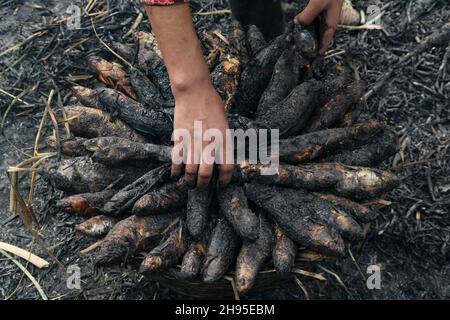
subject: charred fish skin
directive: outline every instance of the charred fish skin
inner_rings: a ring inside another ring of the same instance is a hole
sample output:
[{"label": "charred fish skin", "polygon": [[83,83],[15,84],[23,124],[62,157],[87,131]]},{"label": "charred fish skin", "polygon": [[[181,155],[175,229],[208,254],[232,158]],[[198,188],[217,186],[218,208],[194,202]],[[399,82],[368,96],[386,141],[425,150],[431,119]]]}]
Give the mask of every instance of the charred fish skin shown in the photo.
[{"label": "charred fish skin", "polygon": [[334,222],[339,230],[343,238],[349,241],[356,241],[360,240],[364,238],[364,234],[362,229],[360,225],[349,215],[345,212],[331,206],[331,217]]},{"label": "charred fish skin", "polygon": [[361,204],[342,197],[337,196],[332,194],[316,193],[315,195],[328,202],[339,210],[346,212],[356,219],[359,222],[363,223],[367,223],[372,221],[376,219],[379,213],[379,212],[373,210],[366,206]]},{"label": "charred fish skin", "polygon": [[180,273],[181,276],[186,279],[192,279],[198,276],[202,269],[206,257],[207,243],[201,242],[192,243],[190,247],[185,254],[182,261]]},{"label": "charred fish skin", "polygon": [[229,54],[235,57],[241,61],[241,65],[244,66],[248,63],[249,58],[249,54],[248,50],[246,33],[243,28],[240,22],[236,19],[232,19],[229,29],[228,33],[230,46],[228,48]]},{"label": "charred fish skin", "polygon": [[294,25],[292,29],[292,35],[295,46],[299,53],[304,57],[308,59],[312,59],[317,56],[319,47],[318,42],[317,35],[315,31],[313,26],[307,27],[302,26],[298,25]]},{"label": "charred fish skin", "polygon": [[247,30],[246,36],[247,38],[248,50],[250,57],[254,57],[255,56],[263,49],[268,45],[262,33],[258,28],[256,25],[250,25]]},{"label": "charred fish skin", "polygon": [[[185,279],[190,279],[195,278],[200,276],[204,266],[206,258],[208,247],[211,241],[212,233],[214,227],[215,227],[214,223],[215,219],[209,219],[208,223],[202,232],[202,235],[195,239],[194,240],[191,234],[190,238],[192,242],[189,248],[186,252],[182,260],[180,274],[181,277]],[[186,216],[186,221],[187,223],[188,216]]]},{"label": "charred fish skin", "polygon": [[100,103],[98,97],[98,93],[103,89],[92,89],[85,87],[77,85],[72,87],[72,91],[74,95],[78,100],[81,104],[87,107],[99,109],[103,109],[103,107]]},{"label": "charred fish skin", "polygon": [[240,83],[240,77],[242,68],[246,63],[248,56],[245,43],[246,43],[245,35],[239,22],[233,19],[230,24],[228,32],[228,37],[229,45],[225,48],[218,49],[220,52],[220,62],[213,69],[210,76],[214,87],[221,97],[224,104],[225,110],[229,111],[232,105],[233,99],[236,93]]},{"label": "charred fish skin", "polygon": [[150,171],[135,181],[117,192],[103,207],[102,211],[108,214],[116,216],[121,216],[132,210],[133,207],[136,201],[147,193],[161,186],[169,181],[170,173],[170,164],[165,164]]},{"label": "charred fish skin", "polygon": [[162,108],[164,104],[164,100],[158,88],[154,85],[152,81],[145,76],[141,71],[133,67],[130,72],[130,80],[132,85],[135,90],[140,102],[148,109],[158,109]]},{"label": "charred fish skin", "polygon": [[264,113],[257,114],[256,122],[261,124],[265,127],[276,129],[279,129],[281,138],[293,135],[300,132],[304,128],[310,116],[316,107],[319,94],[321,90],[321,83],[314,79],[312,79],[302,83],[295,87],[287,97],[276,105],[267,108]]},{"label": "charred fish skin", "polygon": [[87,220],[80,224],[76,225],[75,229],[79,232],[86,235],[93,237],[102,237],[109,233],[109,232],[117,222],[117,220],[113,218],[103,215],[98,215],[100,216],[95,216]]},{"label": "charred fish skin", "polygon": [[268,214],[286,233],[295,243],[317,251],[335,256],[342,255],[344,248],[344,244],[342,239],[338,233],[336,226],[330,215],[330,208],[326,203],[316,201],[311,194],[298,190],[260,185],[254,183],[244,185],[247,197]]},{"label": "charred fish skin", "polygon": [[149,252],[142,262],[140,267],[139,272],[145,274],[159,272],[161,272],[166,269],[175,265],[184,254],[187,248],[189,239],[185,225],[181,224],[178,228],[175,228],[163,242]]},{"label": "charred fish skin", "polygon": [[145,169],[126,167],[116,167],[112,168],[93,162],[89,158],[83,157],[64,159],[60,161],[51,160],[45,163],[39,168],[38,173],[47,181],[57,189],[73,194],[90,193],[102,191],[114,184],[115,188],[120,188],[131,183],[141,176],[145,173]]},{"label": "charred fish skin", "polygon": [[101,136],[103,137],[99,137],[88,139],[86,139],[83,145],[85,149],[89,151],[90,153],[94,153],[98,150],[104,148],[117,145],[121,145],[129,141],[134,141],[129,139],[115,136],[107,136],[105,137]]},{"label": "charred fish skin", "polygon": [[312,132],[332,127],[334,125],[341,119],[343,118],[349,109],[357,103],[364,93],[365,85],[363,81],[356,81],[343,90],[343,92],[339,94],[328,102],[319,110],[317,115],[311,119],[311,123],[305,130],[305,132]]},{"label": "charred fish skin", "polygon": [[76,213],[88,218],[99,214],[98,208],[92,207],[89,203],[84,197],[79,195],[75,195],[68,198],[64,198],[56,202],[56,207],[61,209],[67,213]]},{"label": "charred fish skin", "polygon": [[322,162],[332,162],[339,163],[351,166],[359,166],[370,167],[378,165],[396,154],[398,149],[398,140],[394,133],[388,130],[379,137],[367,144],[354,149],[347,149],[337,153],[328,155],[321,159]]},{"label": "charred fish skin", "polygon": [[260,222],[258,218],[248,206],[247,199],[244,191],[242,187],[234,184],[229,184],[229,185],[218,191],[218,198],[221,211],[230,224],[231,224],[241,238],[248,241],[253,242],[258,238]]},{"label": "charred fish skin", "polygon": [[91,158],[97,158],[98,162],[104,162],[104,164],[126,164],[126,162],[135,160],[137,161],[142,160],[154,162],[170,162],[172,149],[169,146],[137,142],[129,139],[117,137],[100,137],[91,139],[85,140],[82,147],[92,154]]},{"label": "charred fish skin", "polygon": [[[244,116],[242,116],[235,114],[229,114],[228,116],[227,114],[228,122],[230,130],[236,130],[243,129],[241,130],[246,131],[249,129],[259,129],[256,125],[253,120]],[[262,129],[266,129],[268,128],[264,128]]]},{"label": "charred fish skin", "polygon": [[273,263],[277,272],[281,274],[287,274],[291,273],[294,265],[298,247],[285,233],[279,226],[275,224],[274,227],[274,232],[275,238],[273,251],[272,256]]},{"label": "charred fish skin", "polygon": [[70,196],[59,200],[56,203],[56,207],[61,209],[67,213],[72,213],[79,214],[87,218],[94,216],[100,213],[104,205],[116,192],[116,190],[105,190],[100,192],[92,193],[88,193]]},{"label": "charred fish skin", "polygon": [[397,187],[400,182],[398,176],[388,171],[384,171],[375,169],[371,169],[363,167],[358,167],[346,166],[338,164],[333,164],[342,175],[343,178],[339,179],[335,187],[335,193],[351,199],[360,200],[375,198]]},{"label": "charred fish skin", "polygon": [[101,103],[107,106],[111,113],[117,113],[118,117],[130,126],[142,134],[147,135],[154,139],[160,140],[164,142],[170,141],[173,129],[173,126],[170,118],[165,113],[155,109],[147,109],[140,103],[114,90],[106,89],[101,92],[99,98]]},{"label": "charred fish skin", "polygon": [[226,59],[216,66],[210,76],[214,87],[222,99],[224,103],[225,110],[230,110],[232,103],[233,98],[239,86],[240,73],[241,69],[241,61],[235,57],[231,56],[227,56]]},{"label": "charred fish skin", "polygon": [[139,48],[137,56],[137,65],[142,72],[146,73],[149,78],[158,88],[166,103],[174,103],[174,98],[171,89],[168,73],[164,62],[160,55],[155,50],[155,44],[151,34],[140,32],[139,40]]},{"label": "charred fish skin", "polygon": [[146,139],[123,122],[117,119],[111,122],[111,116],[107,113],[97,109],[77,105],[75,106],[65,106],[64,111],[67,117],[71,132],[77,136],[90,139],[92,138],[114,136],[125,138],[139,142],[146,142]]},{"label": "charred fish skin", "polygon": [[226,220],[223,219],[218,221],[217,225],[213,230],[210,243],[208,247],[206,259],[202,273],[202,278],[205,283],[213,283],[220,279],[228,270],[231,264],[233,263],[239,243],[239,239],[233,228],[229,224]]},{"label": "charred fish skin", "polygon": [[115,263],[121,263],[134,254],[138,250],[148,249],[147,246],[154,247],[154,240],[159,237],[162,232],[178,217],[182,214],[182,211],[178,211],[156,216],[142,217],[131,216],[117,223],[102,241],[100,245],[92,254],[93,259],[97,265],[109,265]]},{"label": "charred fish skin", "polygon": [[272,106],[276,105],[281,101],[288,96],[288,94],[297,86],[299,79],[299,71],[294,65],[294,54],[291,48],[284,51],[275,65],[271,79],[268,86],[262,95],[257,108],[257,114],[264,114],[266,110],[270,109]]},{"label": "charred fish skin", "polygon": [[229,112],[232,107],[234,97],[239,87],[242,68],[248,63],[248,54],[246,46],[246,41],[245,34],[241,27],[240,23],[236,20],[232,18],[228,33],[228,37],[229,45],[222,50],[218,49],[220,52],[220,63],[216,66],[214,68],[210,76],[214,87],[222,99],[226,111]]},{"label": "charred fish skin", "polygon": [[[155,35],[153,32],[139,31],[134,34],[134,36],[138,43],[139,47],[139,49],[144,49],[142,48],[146,49],[140,53],[144,53],[148,52],[146,50],[153,52],[162,59],[162,54],[160,49]],[[136,52],[137,55],[140,52]]]},{"label": "charred fish skin", "polygon": [[[90,153],[84,146],[84,144],[87,139],[79,137],[72,137],[68,138],[62,139],[59,142],[60,150],[62,154],[76,157],[89,155]],[[47,145],[54,150],[58,150],[58,143],[55,135],[47,137]]]},{"label": "charred fish skin", "polygon": [[92,71],[98,74],[100,81],[101,81],[110,87],[118,89],[131,98],[135,100],[138,98],[132,86],[131,85],[129,77],[123,69],[121,65],[114,62],[110,62],[97,56],[90,56],[87,58],[89,67]]},{"label": "charred fish skin", "polygon": [[385,123],[380,121],[368,121],[346,128],[339,128],[323,130],[309,133],[280,140],[280,160],[285,163],[296,164],[318,159],[325,159],[332,156],[341,150],[348,149],[352,150],[370,143],[388,129]]},{"label": "charred fish skin", "polygon": [[255,111],[259,100],[262,94],[270,80],[275,63],[286,47],[285,35],[280,35],[268,46],[262,50],[251,60],[241,74],[241,78],[240,85],[234,100],[234,112],[246,116]]},{"label": "charred fish skin", "polygon": [[154,55],[151,61],[147,63],[148,69],[146,70],[152,70],[148,75],[150,79],[159,89],[164,99],[166,104],[174,104],[174,99],[167,70],[163,60],[156,55]]},{"label": "charred fish skin", "polygon": [[244,162],[233,178],[237,181],[251,181],[272,186],[278,186],[297,189],[305,189],[311,191],[326,191],[349,198],[357,200],[362,200],[377,197],[395,188],[399,183],[398,177],[390,172],[371,168],[346,166],[338,163],[324,163],[301,165],[296,166],[290,165],[279,165],[277,174],[269,175],[262,174],[264,166],[260,165],[251,165]]},{"label": "charred fish skin", "polygon": [[203,234],[207,225],[209,214],[210,205],[212,200],[212,192],[213,194],[212,186],[204,188],[198,188],[192,189],[188,191],[188,198],[186,214],[187,218],[186,219],[187,227],[191,236],[195,239],[200,238]]},{"label": "charred fish skin", "polygon": [[131,62],[135,61],[134,60],[136,55],[136,51],[134,47],[132,45],[128,45],[117,41],[114,41],[111,43],[113,48],[123,57],[128,61]]},{"label": "charred fish skin", "polygon": [[345,114],[343,118],[338,121],[335,126],[337,128],[342,128],[349,127],[357,123],[360,118],[362,111],[361,113],[362,104],[360,100],[353,108]]},{"label": "charred fish skin", "polygon": [[122,139],[124,140],[119,141],[114,145],[96,148],[95,152],[92,154],[91,159],[96,162],[112,166],[118,166],[126,164],[134,164],[138,166],[144,166],[149,163],[166,163],[171,161],[171,154],[172,150],[170,147],[162,145],[137,143],[130,140]]},{"label": "charred fish skin", "polygon": [[253,242],[244,241],[236,261],[236,273],[235,277],[237,289],[240,294],[244,294],[249,292],[255,283],[257,276],[263,265],[270,255],[273,243],[273,234],[272,227],[266,218],[261,215],[259,217],[260,222],[258,239]]},{"label": "charred fish skin", "polygon": [[173,209],[179,208],[187,204],[188,191],[191,187],[190,183],[184,178],[182,178],[176,182],[169,183],[157,190],[148,193],[142,197],[134,204],[132,212],[138,216],[155,215],[162,214]]},{"label": "charred fish skin", "polygon": [[[327,67],[328,72],[323,79],[323,89],[322,93],[320,97],[320,105],[324,104],[336,97],[343,89],[348,80],[350,72],[348,68],[341,64],[337,63],[328,68]],[[317,113],[320,111],[318,109]]]}]

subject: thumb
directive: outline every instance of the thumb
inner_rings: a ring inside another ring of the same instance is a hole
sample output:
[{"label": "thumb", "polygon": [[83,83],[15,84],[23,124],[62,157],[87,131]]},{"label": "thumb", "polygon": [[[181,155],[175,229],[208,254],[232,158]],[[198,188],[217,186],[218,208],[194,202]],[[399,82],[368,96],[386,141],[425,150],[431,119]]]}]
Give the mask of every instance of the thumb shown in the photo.
[{"label": "thumb", "polygon": [[327,1],[323,1],[311,0],[303,11],[294,18],[294,22],[297,24],[303,25],[307,25],[311,24],[318,15],[325,9]]}]

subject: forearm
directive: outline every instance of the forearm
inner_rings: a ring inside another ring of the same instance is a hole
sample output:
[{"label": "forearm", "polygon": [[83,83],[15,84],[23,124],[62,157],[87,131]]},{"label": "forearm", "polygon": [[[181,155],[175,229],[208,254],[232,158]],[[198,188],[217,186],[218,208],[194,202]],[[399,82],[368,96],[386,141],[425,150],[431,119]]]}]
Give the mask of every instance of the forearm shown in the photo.
[{"label": "forearm", "polygon": [[205,84],[210,83],[208,70],[203,56],[198,38],[195,32],[188,4],[180,4],[171,6],[146,6],[151,25],[156,37],[171,80],[172,89],[175,96],[196,84]]},{"label": "forearm", "polygon": [[[199,142],[194,131],[196,124],[200,122],[204,130],[211,129],[218,130],[223,138],[227,137],[228,124],[222,101],[211,82],[208,69],[193,25],[189,7],[186,3],[173,5],[173,3],[188,2],[184,0],[142,0],[154,6],[146,6],[150,21],[168,71],[172,90],[175,98],[174,133],[188,131],[189,135],[187,140],[182,137],[174,135],[174,149],[171,172],[173,176],[178,176],[184,171],[186,180],[199,187],[206,187],[212,178],[214,167],[213,163],[203,160],[211,158],[211,150],[203,149],[205,142],[202,138]],[[221,163],[219,167],[219,183],[223,185],[230,181],[233,170],[233,163]],[[222,144],[214,142],[214,154],[222,154],[225,160],[231,154],[230,147],[226,138]]]}]

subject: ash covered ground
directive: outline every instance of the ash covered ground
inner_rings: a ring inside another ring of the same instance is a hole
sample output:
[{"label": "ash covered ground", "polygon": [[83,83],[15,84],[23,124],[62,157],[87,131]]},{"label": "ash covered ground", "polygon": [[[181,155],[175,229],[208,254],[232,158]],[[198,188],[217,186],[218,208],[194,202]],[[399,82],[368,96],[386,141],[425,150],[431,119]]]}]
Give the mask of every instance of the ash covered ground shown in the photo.
[{"label": "ash covered ground", "polygon": [[[450,299],[450,215],[450,158],[449,154],[450,90],[450,44],[441,48],[434,48],[413,58],[396,70],[382,90],[368,100],[368,107],[363,117],[367,119],[386,119],[397,132],[401,146],[400,152],[382,166],[397,171],[402,179],[401,186],[385,197],[385,205],[378,205],[382,213],[370,227],[370,234],[364,242],[350,248],[353,258],[349,254],[339,261],[320,264],[327,270],[314,267],[312,271],[323,273],[328,282],[320,282],[307,278],[301,278],[311,299]],[[115,59],[96,38],[89,18],[83,16],[80,30],[68,30],[66,23],[57,23],[73,1],[22,1],[0,0],[0,109],[2,116],[14,100],[3,92],[20,97],[22,101],[15,101],[7,117],[0,140],[0,241],[26,248],[51,261],[23,224],[20,217],[8,212],[9,184],[6,169],[27,158],[33,151],[34,140],[50,89],[55,89],[55,108],[71,101],[70,88],[74,82],[88,86],[94,79],[75,79],[80,75],[90,75],[85,62],[85,55],[95,53],[111,60]],[[33,208],[42,227],[38,232],[46,245],[66,267],[75,264],[81,268],[82,290],[69,290],[66,285],[67,273],[52,262],[49,268],[40,270],[21,261],[34,276],[50,299],[176,299],[182,296],[144,278],[131,269],[115,268],[95,268],[90,260],[79,256],[78,252],[93,242],[74,232],[74,226],[82,219],[55,210],[53,204],[62,196],[38,178]],[[337,55],[334,59],[352,59],[369,88],[405,55],[450,19],[450,4],[446,1],[353,1],[356,7],[364,10],[373,3],[384,11],[381,21],[384,30],[338,30],[332,48],[346,50],[347,57]],[[107,10],[107,15],[95,21],[98,34],[107,43],[117,40],[134,45],[132,38],[122,38],[143,8],[135,1],[98,1],[92,12]],[[0,298],[5,299],[40,299],[39,294],[28,278],[9,260],[0,255]],[[196,28],[200,30],[224,29],[230,18],[228,14],[194,15]],[[305,294],[296,283],[251,298],[305,299]],[[381,290],[369,290],[366,285],[366,267],[375,264],[382,268]],[[192,1],[193,12],[208,12],[227,8],[227,1]],[[285,1],[287,20],[297,12],[295,1]],[[29,187],[29,176],[24,175],[19,188],[25,196]],[[146,17],[137,30],[150,30]],[[52,129],[50,125],[44,129],[44,136]]]}]

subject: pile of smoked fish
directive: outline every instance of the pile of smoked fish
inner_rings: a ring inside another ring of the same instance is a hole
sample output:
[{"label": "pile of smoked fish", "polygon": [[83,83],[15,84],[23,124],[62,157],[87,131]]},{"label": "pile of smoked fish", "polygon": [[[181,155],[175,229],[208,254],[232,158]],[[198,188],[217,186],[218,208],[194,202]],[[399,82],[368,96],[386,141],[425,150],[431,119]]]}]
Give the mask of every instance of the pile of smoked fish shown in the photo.
[{"label": "pile of smoked fish", "polygon": [[56,189],[64,191],[66,196],[56,202],[59,209],[87,218],[75,228],[83,234],[98,238],[85,252],[99,265],[121,264],[134,257],[146,255],[140,263],[140,272],[147,275],[164,272],[169,268],[176,268],[182,277],[212,283],[232,273],[239,294],[246,294],[253,287],[260,271],[270,268],[287,275],[292,272],[299,254],[312,252],[329,257],[338,257],[343,254],[346,244],[363,239],[365,234],[362,225],[376,219],[377,212],[364,204],[369,200],[379,198],[397,186],[399,180],[392,172],[376,169],[378,165],[397,152],[396,136],[384,121],[358,121],[363,105],[364,84],[345,63],[334,63],[318,56],[320,25],[316,23],[309,27],[290,26],[284,34],[267,43],[257,27],[241,28],[238,23],[232,21],[225,36],[209,33],[201,35],[202,45],[213,83],[223,100],[231,129],[279,129],[279,170],[273,175],[264,174],[264,166],[246,161],[235,166],[231,184],[220,187],[214,179],[207,188],[193,188],[183,176],[174,179],[170,174],[174,103],[167,71],[153,33],[140,31],[135,34],[136,48],[113,42],[110,47],[131,64],[108,61],[98,56],[87,56],[87,64],[100,81],[90,88],[78,86],[72,88],[78,102],[64,107],[57,119],[70,127],[71,138],[55,132],[47,140],[49,147],[57,150],[61,157],[47,161],[39,169],[40,175]]}]

